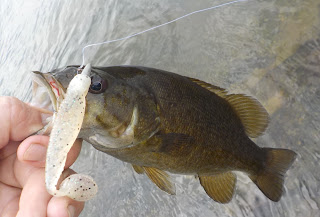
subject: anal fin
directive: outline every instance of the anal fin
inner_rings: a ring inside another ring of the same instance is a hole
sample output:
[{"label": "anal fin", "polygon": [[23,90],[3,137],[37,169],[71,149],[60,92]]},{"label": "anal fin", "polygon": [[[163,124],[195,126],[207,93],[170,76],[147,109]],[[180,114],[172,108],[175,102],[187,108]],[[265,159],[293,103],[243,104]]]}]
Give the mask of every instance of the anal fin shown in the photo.
[{"label": "anal fin", "polygon": [[156,185],[162,190],[166,192],[171,195],[175,195],[175,186],[170,180],[170,176],[165,172],[161,170],[155,168],[147,167],[143,167],[143,168],[145,172],[152,182]]},{"label": "anal fin", "polygon": [[228,203],[232,198],[234,193],[236,181],[236,176],[234,173],[230,172],[224,172],[226,173],[221,173],[216,175],[208,176],[199,176],[200,182],[207,194],[214,200],[220,203]]}]

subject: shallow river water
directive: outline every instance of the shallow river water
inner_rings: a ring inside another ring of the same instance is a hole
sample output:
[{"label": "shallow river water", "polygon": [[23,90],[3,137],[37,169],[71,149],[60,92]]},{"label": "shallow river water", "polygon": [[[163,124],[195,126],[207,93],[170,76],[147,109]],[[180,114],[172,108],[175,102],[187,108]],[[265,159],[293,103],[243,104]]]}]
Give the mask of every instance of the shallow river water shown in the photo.
[{"label": "shallow river water", "polygon": [[[97,151],[88,144],[84,144],[79,158],[73,167],[77,172],[92,175],[100,186],[97,197],[87,203],[81,216],[162,216],[189,216],[200,217],[217,216],[221,217],[240,216],[292,217],[296,216],[307,217],[320,216],[320,172],[319,168],[320,150],[320,0],[250,0],[192,16],[129,40],[88,49],[85,57],[94,65],[100,66],[121,65],[140,65],[157,68],[200,79],[229,90],[233,93],[245,93],[258,99],[266,108],[270,115],[271,120],[268,128],[264,135],[255,140],[259,146],[267,147],[290,148],[298,153],[297,159],[287,174],[285,185],[285,193],[278,204],[268,200],[246,176],[240,174],[235,196],[229,204],[221,205],[210,199],[193,176],[173,175],[177,189],[177,195],[170,196],[160,190],[143,175],[136,175],[130,165]],[[43,72],[68,65],[81,64],[81,48],[88,44],[123,37],[171,20],[192,11],[227,2],[218,0],[179,0],[175,1],[165,0],[93,0],[89,1],[69,0],[1,0],[0,11],[0,95],[11,95],[28,102],[31,97],[31,80],[30,71],[35,70]]]}]

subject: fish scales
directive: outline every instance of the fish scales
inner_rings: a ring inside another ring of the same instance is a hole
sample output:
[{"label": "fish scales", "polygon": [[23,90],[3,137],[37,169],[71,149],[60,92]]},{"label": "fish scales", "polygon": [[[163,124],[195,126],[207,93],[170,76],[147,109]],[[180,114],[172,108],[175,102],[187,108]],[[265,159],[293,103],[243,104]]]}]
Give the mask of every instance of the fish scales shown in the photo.
[{"label": "fish scales", "polygon": [[[128,162],[131,162],[136,158],[146,166],[152,167],[156,167],[167,170],[168,161],[172,164],[170,172],[178,173],[201,174],[201,170],[205,173],[210,173],[208,170],[209,165],[219,168],[227,163],[231,167],[247,171],[247,163],[242,165],[241,162],[245,162],[252,161],[252,163],[260,164],[263,153],[258,147],[251,143],[249,138],[244,134],[244,130],[239,118],[235,114],[229,104],[224,100],[206,89],[199,86],[185,77],[174,74],[161,71],[161,73],[150,73],[142,68],[140,73],[133,77],[131,73],[127,80],[128,85],[142,87],[152,93],[156,102],[160,106],[159,113],[161,124],[160,131],[164,134],[169,133],[173,133],[189,135],[191,138],[182,138],[182,140],[194,140],[181,145],[185,145],[187,150],[175,151],[175,149],[166,148],[167,152],[151,153],[144,146],[137,146],[124,150],[112,150],[106,149],[105,152],[123,160],[129,159]],[[108,71],[112,75],[119,76],[126,78],[129,69],[123,67],[116,72]],[[157,143],[154,138],[144,143],[147,147]],[[179,104],[184,106],[172,106],[172,103]],[[199,156],[206,159],[206,160],[199,159]],[[196,123],[196,125],[190,125],[190,123]],[[132,152],[136,153],[132,157]],[[185,165],[191,165],[186,168]],[[255,153],[250,155],[247,153]]]}]

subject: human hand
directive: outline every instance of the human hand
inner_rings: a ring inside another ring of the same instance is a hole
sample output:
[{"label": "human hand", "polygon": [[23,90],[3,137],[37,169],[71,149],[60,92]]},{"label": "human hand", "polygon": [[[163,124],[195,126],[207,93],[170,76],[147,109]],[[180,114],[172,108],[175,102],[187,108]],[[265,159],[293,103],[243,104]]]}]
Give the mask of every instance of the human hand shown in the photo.
[{"label": "human hand", "polygon": [[[0,192],[0,216],[5,217],[17,216],[22,217],[36,216],[43,217],[65,217],[78,216],[84,207],[84,203],[73,200],[67,197],[54,197],[48,194],[45,185],[45,167],[46,149],[49,141],[49,137],[40,135],[28,136],[42,128],[41,116],[41,112],[37,109],[28,105],[13,97],[0,97]],[[69,168],[74,162],[80,153],[82,141],[77,140],[69,152],[62,179],[74,172]]]}]

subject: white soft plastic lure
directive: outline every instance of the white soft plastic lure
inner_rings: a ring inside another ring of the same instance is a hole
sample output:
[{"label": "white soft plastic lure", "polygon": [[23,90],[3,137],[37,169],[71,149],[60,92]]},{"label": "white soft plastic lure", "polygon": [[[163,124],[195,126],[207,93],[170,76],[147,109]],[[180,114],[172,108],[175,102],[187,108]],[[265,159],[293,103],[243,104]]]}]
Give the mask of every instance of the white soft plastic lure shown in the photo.
[{"label": "white soft plastic lure", "polygon": [[45,179],[47,191],[52,195],[57,196],[67,196],[75,200],[84,201],[91,199],[97,192],[97,186],[93,179],[89,176],[81,174],[74,174],[63,180],[58,189],[58,181],[64,169],[66,161],[67,155],[78,135],[81,128],[84,116],[86,103],[85,100],[91,81],[89,76],[91,71],[91,65],[87,64],[82,73],[75,76],[69,84],[66,95],[53,119],[53,126],[50,137],[46,158]]}]

